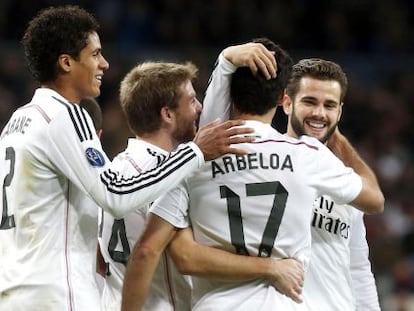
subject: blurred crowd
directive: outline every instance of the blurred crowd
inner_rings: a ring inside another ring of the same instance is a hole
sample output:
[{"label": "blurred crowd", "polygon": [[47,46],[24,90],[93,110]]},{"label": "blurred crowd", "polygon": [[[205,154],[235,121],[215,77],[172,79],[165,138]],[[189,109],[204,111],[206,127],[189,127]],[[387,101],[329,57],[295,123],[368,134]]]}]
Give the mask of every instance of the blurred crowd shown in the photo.
[{"label": "blurred crowd", "polygon": [[[380,1],[360,0],[332,1],[292,0],[288,1],[254,0],[176,0],[172,1],[150,0],[53,1],[3,0],[0,4],[0,131],[15,109],[30,100],[35,86],[26,67],[23,53],[19,41],[28,20],[42,7],[71,3],[81,5],[95,14],[102,25],[101,36],[104,55],[110,63],[110,68],[104,78],[102,94],[98,100],[104,110],[104,125],[103,144],[109,155],[113,156],[125,147],[127,137],[131,135],[118,105],[118,93],[119,83],[126,72],[136,63],[145,60],[193,61],[200,70],[195,86],[201,101],[218,52],[226,46],[245,42],[255,37],[266,36],[289,50],[296,61],[304,57],[320,57],[340,63],[349,76],[349,91],[346,97],[341,128],[364,158],[375,169],[386,198],[385,214],[365,217],[373,270],[376,276],[381,303],[385,310],[394,310],[397,301],[405,301],[414,307],[414,64],[414,2],[406,0]],[[276,123],[283,129],[283,112],[279,110]]]}]

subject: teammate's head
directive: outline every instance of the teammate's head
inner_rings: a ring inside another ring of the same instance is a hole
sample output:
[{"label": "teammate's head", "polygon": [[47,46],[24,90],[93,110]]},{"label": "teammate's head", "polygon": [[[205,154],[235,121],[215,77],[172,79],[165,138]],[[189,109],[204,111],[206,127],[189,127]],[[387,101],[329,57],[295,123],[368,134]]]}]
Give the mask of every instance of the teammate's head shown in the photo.
[{"label": "teammate's head", "polygon": [[341,116],[343,100],[347,91],[348,83],[346,75],[340,66],[334,62],[316,58],[301,60],[293,66],[292,75],[287,87],[287,95],[283,103],[284,110],[288,117],[288,133],[291,135],[300,136],[304,134],[315,137],[325,143],[335,130]]},{"label": "teammate's head", "polygon": [[23,44],[30,69],[35,79],[43,85],[54,89],[68,100],[77,103],[84,97],[96,97],[100,95],[101,80],[104,72],[110,66],[101,53],[101,46],[100,39],[97,33],[98,24],[92,15],[77,6],[63,6],[61,7],[50,7],[40,12],[29,24],[22,39]]},{"label": "teammate's head", "polygon": [[261,43],[269,50],[275,52],[275,56],[277,63],[277,77],[272,79],[267,80],[260,72],[254,75],[248,67],[239,67],[232,76],[232,80],[230,88],[231,99],[235,109],[242,113],[261,115],[266,113],[277,106],[279,100],[283,94],[289,78],[290,78],[293,62],[291,58],[287,52],[270,40],[266,38],[253,39],[253,42]]},{"label": "teammate's head", "polygon": [[73,58],[78,60],[82,49],[85,48],[88,42],[89,34],[98,30],[99,26],[95,18],[90,14],[84,10],[76,6],[65,6],[61,7],[49,7],[39,12],[37,16],[30,21],[22,39],[22,42],[29,65],[31,71],[34,77],[41,83],[54,81],[59,74],[58,59],[61,54],[68,54]]},{"label": "teammate's head", "polygon": [[98,137],[100,137],[102,132],[103,122],[103,117],[101,108],[97,101],[94,98],[90,97],[86,97],[81,100],[79,104],[82,107],[87,111],[91,118],[94,124]]},{"label": "teammate's head", "polygon": [[162,126],[168,126],[177,142],[181,142],[190,140],[194,137],[196,129],[195,125],[202,108],[200,103],[197,99],[192,84],[193,79],[197,76],[198,69],[191,63],[180,64],[176,63],[154,62],[145,62],[134,67],[125,77],[121,83],[120,92],[120,102],[131,129],[136,135],[140,136],[153,133],[161,129]]}]

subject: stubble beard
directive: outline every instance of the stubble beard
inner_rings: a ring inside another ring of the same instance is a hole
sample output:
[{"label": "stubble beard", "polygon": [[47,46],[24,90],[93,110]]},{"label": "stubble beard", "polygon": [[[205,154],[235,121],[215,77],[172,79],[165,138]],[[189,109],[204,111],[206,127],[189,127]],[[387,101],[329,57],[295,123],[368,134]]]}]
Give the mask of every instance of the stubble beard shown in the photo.
[{"label": "stubble beard", "polygon": [[[299,137],[303,135],[307,135],[313,137],[315,136],[312,136],[305,132],[304,125],[297,117],[293,111],[290,122],[293,130],[297,136],[298,137]],[[334,132],[337,126],[339,121],[332,126],[328,129],[325,135],[320,138],[315,137],[324,144],[325,144]]]}]

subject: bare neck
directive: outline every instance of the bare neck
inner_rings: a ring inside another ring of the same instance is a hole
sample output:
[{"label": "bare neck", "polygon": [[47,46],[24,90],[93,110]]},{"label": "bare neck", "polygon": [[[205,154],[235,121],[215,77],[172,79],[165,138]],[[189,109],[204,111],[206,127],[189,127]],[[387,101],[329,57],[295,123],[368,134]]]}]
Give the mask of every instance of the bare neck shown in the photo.
[{"label": "bare neck", "polygon": [[291,121],[289,116],[287,128],[287,135],[291,137],[298,138],[298,137],[296,133],[293,129],[291,125]]},{"label": "bare neck", "polygon": [[156,132],[144,134],[139,136],[137,134],[136,138],[139,139],[143,140],[156,146],[168,152],[170,152],[175,149],[178,145],[178,144],[171,136],[171,135],[164,130],[161,129],[157,131]]},{"label": "bare neck", "polygon": [[42,87],[45,87],[51,89],[55,91],[72,103],[79,103],[81,100],[80,96],[74,92],[72,88],[69,87],[67,82],[62,79],[56,79],[55,81],[49,82],[42,84]]},{"label": "bare neck", "polygon": [[276,111],[276,108],[272,109],[271,109],[266,113],[262,115],[252,114],[239,112],[237,109],[234,109],[233,114],[233,119],[253,120],[262,122],[267,124],[271,124],[273,118]]}]

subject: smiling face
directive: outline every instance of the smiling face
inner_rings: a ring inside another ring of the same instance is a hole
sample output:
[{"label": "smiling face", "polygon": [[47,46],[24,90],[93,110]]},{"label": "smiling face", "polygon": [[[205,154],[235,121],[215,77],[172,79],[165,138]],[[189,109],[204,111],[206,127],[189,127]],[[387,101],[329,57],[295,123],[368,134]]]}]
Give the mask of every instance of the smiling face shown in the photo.
[{"label": "smiling face", "polygon": [[173,109],[172,112],[175,117],[175,125],[172,134],[173,139],[179,144],[184,142],[188,142],[194,138],[197,129],[196,124],[202,109],[201,103],[197,100],[195,91],[191,82],[192,81],[188,81],[183,83],[180,88],[181,94],[180,99],[179,97],[177,108]]},{"label": "smiling face", "polygon": [[308,77],[303,77],[300,82],[298,92],[294,99],[286,97],[283,104],[284,110],[289,119],[288,124],[288,133],[289,135],[298,137],[302,135],[308,135],[316,138],[322,142],[325,143],[335,130],[340,118],[342,111],[342,105],[340,101],[341,95],[341,86],[336,80],[321,80]]},{"label": "smiling face", "polygon": [[110,66],[101,53],[101,45],[99,37],[95,31],[89,34],[86,47],[81,50],[78,60],[71,59],[71,82],[74,101],[79,102],[82,98],[89,97],[96,97],[100,95],[100,90],[103,74]]}]

